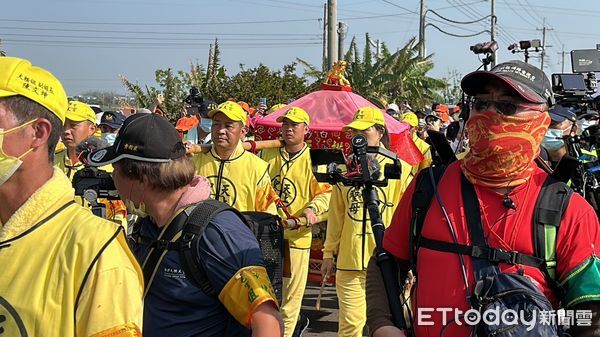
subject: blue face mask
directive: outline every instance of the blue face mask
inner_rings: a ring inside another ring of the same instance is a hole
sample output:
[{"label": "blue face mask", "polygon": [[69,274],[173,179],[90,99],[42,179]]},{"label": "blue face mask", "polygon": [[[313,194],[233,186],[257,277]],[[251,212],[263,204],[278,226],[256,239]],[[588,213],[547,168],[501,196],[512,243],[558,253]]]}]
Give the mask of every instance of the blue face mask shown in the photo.
[{"label": "blue face mask", "polygon": [[543,147],[549,151],[556,151],[565,146],[564,140],[562,139],[563,135],[563,130],[553,129],[548,129],[546,135],[545,135],[541,145]]},{"label": "blue face mask", "polygon": [[115,133],[102,133],[101,135],[101,139],[105,140],[111,147],[114,144],[117,134]]},{"label": "blue face mask", "polygon": [[209,132],[211,131],[212,123],[212,119],[204,118],[202,118],[200,122],[200,127],[203,131],[208,133]]}]

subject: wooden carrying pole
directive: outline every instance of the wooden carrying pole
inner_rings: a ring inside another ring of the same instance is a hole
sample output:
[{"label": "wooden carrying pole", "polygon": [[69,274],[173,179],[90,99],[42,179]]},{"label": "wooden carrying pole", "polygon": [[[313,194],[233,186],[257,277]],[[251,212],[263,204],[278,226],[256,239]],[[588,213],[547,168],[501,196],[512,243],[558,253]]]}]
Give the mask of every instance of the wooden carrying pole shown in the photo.
[{"label": "wooden carrying pole", "polygon": [[[243,142],[243,146],[245,150],[254,152],[259,151],[263,149],[283,147],[283,142],[280,140],[265,140],[263,141],[247,142]],[[192,155],[202,153],[208,153],[212,147],[212,144],[200,144],[202,145],[187,143],[186,142],[187,152],[188,155]],[[254,148],[252,147],[254,143]]]}]

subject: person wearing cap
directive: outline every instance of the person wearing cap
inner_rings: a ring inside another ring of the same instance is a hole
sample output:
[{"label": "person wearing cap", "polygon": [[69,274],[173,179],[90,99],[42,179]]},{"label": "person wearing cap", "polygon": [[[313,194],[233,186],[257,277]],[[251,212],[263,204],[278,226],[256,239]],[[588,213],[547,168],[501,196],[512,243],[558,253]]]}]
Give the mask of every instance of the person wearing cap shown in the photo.
[{"label": "person wearing cap", "polygon": [[105,140],[109,145],[113,145],[117,134],[119,130],[123,124],[125,120],[125,116],[119,112],[105,111],[102,116],[99,125],[101,132],[101,139]]},{"label": "person wearing cap", "polygon": [[184,210],[209,198],[211,191],[210,182],[204,177],[195,175],[195,168],[178,133],[168,120],[157,114],[134,114],[125,121],[113,146],[95,151],[88,156],[90,165],[101,166],[110,164],[114,166],[113,179],[119,194],[132,212],[140,217],[132,231],[132,248],[143,269],[152,271],[150,278],[145,280],[144,307],[144,336],[280,336],[281,327],[277,301],[267,274],[259,245],[251,229],[231,211],[221,212],[210,221],[199,239],[199,255],[203,258],[197,265],[204,270],[210,284],[218,296],[212,295],[197,287],[186,277],[178,249],[166,250],[158,261],[150,257],[158,241],[177,224]]},{"label": "person wearing cap", "polygon": [[207,177],[212,185],[212,198],[224,202],[240,211],[256,211],[277,214],[277,209],[275,203],[277,196],[271,185],[267,163],[252,153],[245,151],[242,145],[242,140],[248,131],[246,113],[239,104],[231,101],[226,101],[213,110],[209,112],[208,117],[212,119],[212,126],[211,130],[212,146],[210,152],[196,155],[192,158],[194,162],[197,174]]},{"label": "person wearing cap", "polygon": [[[323,250],[323,261],[321,271],[324,280],[331,274],[335,257],[336,261],[336,290],[339,307],[339,315],[338,332],[339,336],[362,336],[366,318],[365,285],[367,264],[375,249],[375,242],[369,219],[363,206],[362,187],[350,187],[337,184],[333,188],[330,202],[327,229]],[[389,136],[382,111],[373,107],[361,107],[355,114],[352,122],[345,126],[343,130],[350,130],[355,135],[361,134],[365,136],[369,146],[389,148]],[[401,169],[402,175],[401,179],[390,179],[385,187],[375,187],[381,204],[379,209],[384,227],[389,226],[392,215],[405,188],[404,183],[410,174],[411,166],[401,160],[402,165]],[[393,164],[392,160],[384,156],[374,155],[370,159],[377,163],[380,169],[384,168],[386,164]]]},{"label": "person wearing cap", "polygon": [[549,112],[549,114],[551,121],[548,129],[541,143],[542,149],[541,156],[546,158],[547,162],[552,169],[555,169],[558,164],[563,157],[568,154],[565,137],[574,136],[576,132],[576,115],[571,108],[564,106],[556,105]]},{"label": "person wearing cap", "polygon": [[413,166],[411,172],[414,177],[417,173],[424,168],[429,167],[432,161],[432,158],[429,144],[417,136],[418,119],[417,115],[411,111],[404,113],[401,117],[401,121],[407,123],[410,127],[410,131],[411,138],[419,150],[423,155],[424,159],[417,165]]},{"label": "person wearing cap", "polygon": [[[534,251],[533,224],[535,204],[542,185],[549,175],[534,163],[550,121],[547,108],[553,103],[550,81],[540,69],[520,61],[509,61],[495,66],[489,71],[477,71],[466,75],[461,82],[462,90],[472,98],[470,117],[466,122],[470,148],[465,157],[450,164],[437,184],[437,196],[433,197],[423,222],[421,244],[425,238],[452,244],[470,246],[469,232],[461,192],[461,186],[469,183],[473,185],[482,216],[480,221],[489,247],[519,254],[530,254]],[[568,310],[589,309],[591,326],[576,326],[567,331],[572,336],[595,336],[599,335],[600,260],[597,256],[600,243],[600,226],[595,211],[580,195],[574,193],[567,205],[555,237],[556,271],[555,281],[561,285],[562,293],[556,293],[541,269],[520,264],[500,263],[498,267],[502,273],[519,273],[532,282],[555,308],[561,303]],[[461,325],[444,322],[445,314],[439,311],[427,311],[428,317],[420,316],[420,308],[449,308],[451,317],[460,310],[464,312],[472,307],[469,302],[475,283],[472,257],[467,254],[462,255],[463,263],[455,252],[421,247],[416,253],[417,282],[411,297],[413,313],[417,315],[413,320],[414,336],[440,336],[466,337],[477,331],[461,320]],[[406,278],[412,248],[410,230],[413,197],[418,179],[414,179],[404,195],[383,240],[383,248],[398,259],[400,270],[400,281]],[[404,335],[391,322],[377,264],[372,262],[369,266],[367,288],[369,313],[368,326],[374,337]],[[429,324],[417,324],[425,319]],[[454,235],[447,229],[453,227]],[[467,270],[464,275],[461,266]]]},{"label": "person wearing cap", "polygon": [[141,271],[128,247],[123,230],[120,226],[92,215],[89,211],[74,203],[74,193],[69,180],[60,169],[53,167],[54,149],[59,140],[68,106],[67,96],[60,82],[49,72],[33,65],[27,60],[11,57],[0,57],[0,248],[0,263],[2,270],[0,281],[0,331],[8,336],[110,336],[141,336],[143,279]]},{"label": "person wearing cap", "polygon": [[66,112],[66,117],[61,138],[65,146],[65,150],[60,152],[55,155],[54,163],[58,167],[71,179],[77,171],[83,168],[83,164],[78,156],[77,147],[83,140],[95,134],[97,129],[96,124],[96,116],[94,111],[85,103],[77,101],[71,101]]},{"label": "person wearing cap", "polygon": [[396,119],[399,120],[401,116],[400,111],[400,109],[398,105],[394,103],[392,103],[388,105],[386,109],[386,113]]},{"label": "person wearing cap", "polygon": [[443,124],[442,118],[435,112],[431,112],[424,116],[425,124],[427,125],[425,126],[426,130],[432,130],[438,132],[440,132],[441,128],[442,128]]},{"label": "person wearing cap", "polygon": [[285,336],[290,337],[295,330],[301,330],[306,328],[309,320],[303,315],[299,321],[300,310],[308,276],[310,250],[312,239],[312,231],[311,226],[317,222],[317,216],[328,211],[331,192],[331,185],[317,182],[313,174],[309,148],[304,139],[309,132],[310,118],[306,111],[299,107],[292,107],[275,120],[282,123],[281,131],[284,147],[267,149],[262,151],[261,156],[269,165],[269,172],[272,184],[281,201],[292,216],[306,218],[306,224],[297,228],[285,230],[285,239],[289,241],[290,259],[290,270],[291,276],[283,278],[283,302],[281,312],[285,327]]},{"label": "person wearing cap", "polygon": [[[78,150],[78,145],[88,141],[89,137],[96,137],[96,132],[103,127],[97,128],[95,122],[95,112],[87,104],[77,101],[71,101],[67,110],[65,123],[63,127],[62,140],[65,145],[65,149],[55,155],[54,164],[64,172],[72,182],[75,173],[85,168],[82,157],[80,158],[82,152]],[[105,212],[105,218],[120,224],[127,229],[127,224],[126,217],[127,213],[125,205],[119,200],[109,200],[105,198],[101,198],[97,201],[104,206]],[[75,202],[87,208],[91,207],[87,201],[81,196],[75,196]],[[112,166],[101,167],[105,171],[112,172]],[[111,112],[106,111],[103,115],[110,119]],[[105,146],[110,144],[103,136]],[[104,125],[104,130],[108,127]]]}]

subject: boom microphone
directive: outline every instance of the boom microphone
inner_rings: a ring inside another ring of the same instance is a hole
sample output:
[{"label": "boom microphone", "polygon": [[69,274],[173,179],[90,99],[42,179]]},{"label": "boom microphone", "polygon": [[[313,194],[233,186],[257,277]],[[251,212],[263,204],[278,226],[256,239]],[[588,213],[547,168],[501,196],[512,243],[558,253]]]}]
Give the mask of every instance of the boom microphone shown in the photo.
[{"label": "boom microphone", "polygon": [[94,136],[89,136],[77,145],[76,149],[76,153],[78,157],[86,166],[87,164],[87,158],[90,153],[96,150],[108,147],[110,146],[108,142],[104,140]]}]

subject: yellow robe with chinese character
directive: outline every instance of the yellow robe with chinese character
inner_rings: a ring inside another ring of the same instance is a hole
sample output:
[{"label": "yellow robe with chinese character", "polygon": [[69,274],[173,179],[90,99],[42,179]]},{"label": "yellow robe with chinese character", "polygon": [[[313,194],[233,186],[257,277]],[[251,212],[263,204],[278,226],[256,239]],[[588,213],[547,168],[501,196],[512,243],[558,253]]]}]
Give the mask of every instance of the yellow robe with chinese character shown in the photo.
[{"label": "yellow robe with chinese character", "polygon": [[268,170],[268,164],[257,156],[244,150],[240,141],[229,159],[224,160],[220,158],[213,147],[210,152],[196,155],[192,158],[196,168],[196,174],[206,177],[210,181],[212,186],[211,197],[215,199],[226,203],[240,211],[257,211],[277,214],[275,202],[277,196],[271,185]]},{"label": "yellow robe with chinese character", "polygon": [[[261,156],[269,165],[269,173],[273,187],[290,213],[295,216],[302,216],[302,212],[308,207],[314,208],[317,215],[327,212],[331,193],[331,185],[319,183],[313,175],[309,149],[306,144],[303,149],[291,159],[284,147],[268,149],[262,151]],[[290,247],[299,248],[310,248],[312,239],[312,233],[311,228],[303,227],[297,229],[285,231],[285,238],[289,240]]]}]

